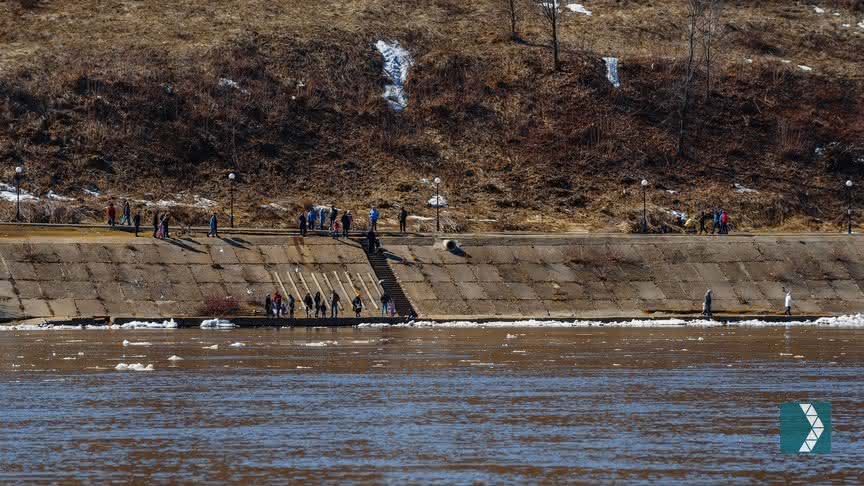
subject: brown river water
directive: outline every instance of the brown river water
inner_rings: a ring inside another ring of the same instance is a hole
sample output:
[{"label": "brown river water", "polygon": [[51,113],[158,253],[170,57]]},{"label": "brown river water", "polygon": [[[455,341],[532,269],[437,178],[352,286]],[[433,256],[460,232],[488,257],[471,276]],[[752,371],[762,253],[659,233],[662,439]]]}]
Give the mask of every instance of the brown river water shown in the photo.
[{"label": "brown river water", "polygon": [[[323,482],[487,484],[576,482],[749,483],[765,481],[862,483],[864,479],[864,330],[804,327],[594,328],[433,328],[186,330],[96,330],[0,331],[0,483],[45,482],[106,483],[225,482],[248,483]],[[779,403],[817,400],[832,402],[832,451],[827,454],[784,454],[779,451]],[[152,371],[115,370],[119,363],[152,365]]]}]

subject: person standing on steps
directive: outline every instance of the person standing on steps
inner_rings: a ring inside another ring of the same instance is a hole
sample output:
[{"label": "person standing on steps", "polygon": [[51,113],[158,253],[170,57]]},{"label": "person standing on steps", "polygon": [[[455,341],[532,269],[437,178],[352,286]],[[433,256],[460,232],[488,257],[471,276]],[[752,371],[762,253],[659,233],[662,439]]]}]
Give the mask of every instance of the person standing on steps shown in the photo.
[{"label": "person standing on steps", "polygon": [[116,223],[116,209],[114,205],[113,201],[108,203],[109,204],[106,210],[107,214],[108,224],[109,226],[114,227]]},{"label": "person standing on steps", "polygon": [[791,294],[791,290],[783,287],[783,291],[785,295],[784,304],[785,309],[784,314],[787,317],[791,317],[792,298]]},{"label": "person standing on steps", "polygon": [[157,238],[159,230],[160,222],[161,221],[159,215],[158,210],[154,210],[153,213],[152,221],[153,231],[153,238]]},{"label": "person standing on steps", "polygon": [[298,227],[299,225],[300,236],[306,237],[305,236],[307,232],[307,219],[305,215],[301,213],[299,217],[298,218]]},{"label": "person standing on steps", "polygon": [[704,298],[702,315],[710,320],[712,317],[712,293],[711,289],[708,289],[705,294]]},{"label": "person standing on steps", "polygon": [[337,292],[334,289],[331,299],[331,318],[335,319],[338,318],[339,306],[340,298]]},{"label": "person standing on steps", "polygon": [[348,233],[350,229],[351,223],[351,211],[349,210],[342,216],[341,221],[342,225],[343,237],[348,238]]},{"label": "person standing on steps", "polygon": [[308,292],[305,296],[303,301],[305,306],[306,318],[310,318],[313,304],[313,300],[310,294]]},{"label": "person standing on steps", "polygon": [[327,318],[327,308],[326,299],[321,298],[323,299],[322,300],[320,307],[321,315],[322,320]]},{"label": "person standing on steps", "polygon": [[122,216],[120,224],[123,225],[131,225],[131,208],[128,200],[124,200],[122,211]]},{"label": "person standing on steps", "polygon": [[265,297],[264,306],[265,308],[266,318],[271,318],[272,310],[272,302],[270,294],[268,293]]},{"label": "person standing on steps", "polygon": [[133,222],[135,234],[135,238],[139,236],[140,225],[141,221],[141,216],[140,211],[136,210],[136,212],[134,216],[133,217]]},{"label": "person standing on steps", "polygon": [[400,211],[399,218],[400,232],[404,234],[407,230],[407,221],[408,213],[404,205]]},{"label": "person standing on steps", "polygon": [[370,231],[377,231],[377,225],[380,215],[378,211],[375,207],[372,207],[369,213],[370,227]]},{"label": "person standing on steps", "polygon": [[358,292],[355,297],[352,301],[352,309],[354,310],[356,319],[361,317],[361,315],[363,306],[361,298]]},{"label": "person standing on steps", "polygon": [[[315,317],[318,318],[320,312],[322,299],[320,292],[316,292],[314,299],[314,301]],[[325,317],[327,316],[323,316],[321,317]]]},{"label": "person standing on steps", "polygon": [[293,295],[289,293],[288,299],[288,303],[287,308],[289,315],[289,319],[293,320],[294,319],[295,307],[295,299]]},{"label": "person standing on steps", "polygon": [[209,228],[208,237],[214,237],[218,238],[218,223],[217,216],[216,212],[213,212],[209,221]]},{"label": "person standing on steps", "polygon": [[370,229],[366,236],[367,238],[367,247],[370,254],[375,253],[378,247],[378,241],[374,230]]}]

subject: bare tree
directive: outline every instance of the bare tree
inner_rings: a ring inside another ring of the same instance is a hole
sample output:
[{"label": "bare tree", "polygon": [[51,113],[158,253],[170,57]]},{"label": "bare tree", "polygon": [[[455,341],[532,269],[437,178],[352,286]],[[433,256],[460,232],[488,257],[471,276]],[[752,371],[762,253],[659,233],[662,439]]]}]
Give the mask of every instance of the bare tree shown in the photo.
[{"label": "bare tree", "polygon": [[518,16],[518,0],[507,0],[507,7],[510,20],[511,40],[519,40],[519,35],[517,26]]},{"label": "bare tree", "polygon": [[553,70],[558,71],[560,67],[559,49],[560,17],[561,14],[559,10],[560,4],[560,0],[540,0],[540,7],[543,17],[547,23],[549,28],[553,53]]},{"label": "bare tree", "polygon": [[712,85],[713,67],[715,60],[715,47],[721,41],[725,34],[725,29],[722,22],[723,6],[723,0],[704,0],[704,10],[703,14],[704,18],[701,24],[701,33],[702,53],[705,72],[705,95],[706,103],[710,98],[710,93]]},{"label": "bare tree", "polygon": [[682,92],[680,109],[679,114],[680,119],[678,145],[677,150],[679,156],[684,154],[684,144],[687,127],[687,117],[690,99],[690,89],[694,77],[696,66],[696,58],[697,36],[701,27],[701,23],[705,9],[705,3],[711,0],[687,0],[687,7],[688,11],[687,22],[687,59],[685,69],[685,74],[681,88]]}]

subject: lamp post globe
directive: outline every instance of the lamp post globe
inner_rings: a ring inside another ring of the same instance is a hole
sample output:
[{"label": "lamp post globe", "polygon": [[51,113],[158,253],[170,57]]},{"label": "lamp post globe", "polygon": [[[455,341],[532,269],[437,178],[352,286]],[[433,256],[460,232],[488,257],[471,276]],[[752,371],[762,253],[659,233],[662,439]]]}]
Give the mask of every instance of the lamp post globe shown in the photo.
[{"label": "lamp post globe", "polygon": [[642,233],[647,233],[647,190],[648,182],[645,178],[641,182],[641,186],[643,194],[643,208],[642,229]]},{"label": "lamp post globe", "polygon": [[847,180],[845,184],[847,191],[847,214],[848,234],[852,235],[852,193],[853,183],[851,180]]},{"label": "lamp post globe", "polygon": [[15,174],[14,176],[16,188],[16,221],[21,221],[20,212],[20,182],[23,177],[24,171],[22,166],[15,166]]},{"label": "lamp post globe", "polygon": [[237,175],[233,171],[228,174],[229,183],[230,197],[230,210],[229,223],[231,228],[234,228],[234,185]]}]

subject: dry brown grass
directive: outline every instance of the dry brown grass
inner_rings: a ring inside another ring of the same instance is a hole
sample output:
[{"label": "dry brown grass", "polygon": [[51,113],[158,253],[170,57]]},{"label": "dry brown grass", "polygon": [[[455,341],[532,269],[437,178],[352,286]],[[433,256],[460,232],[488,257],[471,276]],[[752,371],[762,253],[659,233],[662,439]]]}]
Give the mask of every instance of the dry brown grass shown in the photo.
[{"label": "dry brown grass", "polygon": [[[746,227],[777,226],[795,215],[825,220],[843,204],[836,187],[844,178],[864,175],[861,106],[864,36],[855,32],[857,2],[826,2],[825,9],[839,9],[842,16],[816,15],[810,5],[771,1],[727,7],[729,33],[718,50],[720,67],[710,102],[697,95],[689,158],[675,158],[676,95],[681,73],[683,2],[593,2],[594,17],[566,14],[562,23],[563,72],[553,74],[540,21],[527,14],[520,28],[524,44],[508,41],[508,23],[493,1],[413,0],[397,3],[381,0],[287,2],[180,0],[169,9],[152,2],[82,0],[75,2],[41,2],[32,9],[11,1],[0,4],[0,118],[0,158],[9,166],[26,162],[31,191],[80,195],[80,188],[91,184],[110,194],[161,200],[183,189],[219,201],[223,224],[227,223],[226,173],[240,172],[236,208],[239,222],[292,227],[303,202],[334,203],[364,216],[370,204],[433,215],[425,203],[431,192],[418,179],[440,175],[453,209],[446,212],[458,230],[469,217],[498,219],[500,229],[624,228],[641,206],[637,183],[644,176],[652,181],[651,204],[659,216],[669,209],[693,212],[721,203]],[[372,44],[379,38],[398,39],[416,59],[408,83],[409,107],[403,114],[390,113],[382,99],[381,61]],[[609,87],[601,55],[621,58],[621,89]],[[177,211],[181,220],[206,222],[206,211]],[[759,194],[743,196],[731,189],[734,182],[759,189]],[[813,148],[837,143],[825,158],[814,159]],[[242,92],[217,86],[222,76],[238,82]],[[288,211],[261,208],[266,201],[279,201]],[[100,216],[102,200],[90,203],[89,213]],[[385,218],[394,219],[396,209],[385,209]],[[815,68],[807,74],[797,64]]]}]

